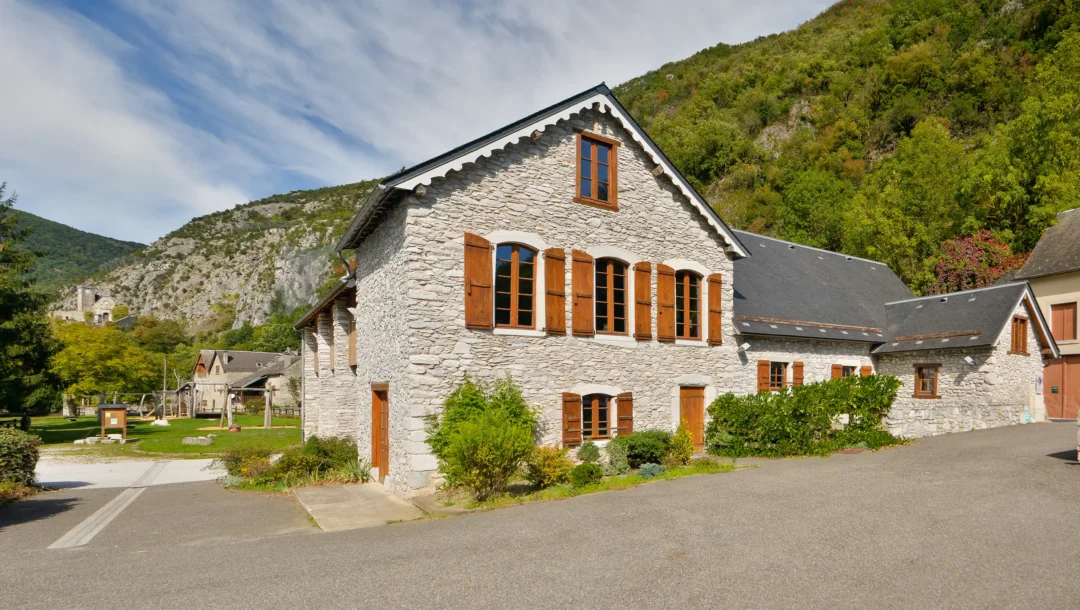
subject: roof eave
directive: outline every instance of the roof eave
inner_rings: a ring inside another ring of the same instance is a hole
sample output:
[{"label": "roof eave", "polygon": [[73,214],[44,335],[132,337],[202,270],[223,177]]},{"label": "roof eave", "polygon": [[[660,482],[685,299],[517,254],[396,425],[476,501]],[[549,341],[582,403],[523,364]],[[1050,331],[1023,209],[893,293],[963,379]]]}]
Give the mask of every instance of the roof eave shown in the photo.
[{"label": "roof eave", "polygon": [[341,278],[326,294],[293,325],[293,329],[300,330],[309,325],[320,312],[332,301],[346,289],[355,285],[355,280],[351,276]]}]

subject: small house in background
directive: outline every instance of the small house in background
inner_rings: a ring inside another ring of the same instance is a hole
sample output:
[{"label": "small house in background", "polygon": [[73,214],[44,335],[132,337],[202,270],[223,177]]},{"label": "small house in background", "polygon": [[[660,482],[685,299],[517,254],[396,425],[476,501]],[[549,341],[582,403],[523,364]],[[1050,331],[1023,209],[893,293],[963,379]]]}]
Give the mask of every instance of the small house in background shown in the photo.
[{"label": "small house in background", "polygon": [[1043,315],[1049,320],[1052,333],[1060,349],[1061,358],[1049,360],[1046,368],[1044,384],[1047,413],[1050,418],[1076,419],[1080,413],[1080,340],[1077,333],[1080,296],[1080,208],[1058,213],[1056,225],[1047,229],[1026,263],[1014,279],[1029,283]]},{"label": "small house in background", "polygon": [[75,290],[74,309],[66,310],[55,310],[50,314],[55,318],[73,321],[83,321],[98,325],[102,325],[112,321],[112,310],[118,304],[113,297],[99,292],[97,288],[87,285],[78,285]]},{"label": "small house in background", "polygon": [[299,356],[291,353],[261,352],[226,350],[201,350],[192,371],[191,389],[194,393],[194,414],[220,414],[232,394],[235,408],[242,403],[245,398],[262,400],[266,389],[271,391],[273,405],[281,407],[294,406],[296,402],[288,388],[288,378],[299,376]]}]

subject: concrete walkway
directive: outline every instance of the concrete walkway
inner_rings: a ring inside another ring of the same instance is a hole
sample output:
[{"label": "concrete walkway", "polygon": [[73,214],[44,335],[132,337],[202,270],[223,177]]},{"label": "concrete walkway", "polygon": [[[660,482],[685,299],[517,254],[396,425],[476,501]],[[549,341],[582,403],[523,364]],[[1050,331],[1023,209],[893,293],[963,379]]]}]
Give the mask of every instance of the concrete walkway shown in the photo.
[{"label": "concrete walkway", "polygon": [[411,504],[385,491],[380,483],[371,482],[364,484],[304,487],[293,488],[293,493],[323,531],[337,531],[380,526],[390,522],[412,520],[423,516],[423,512]]},{"label": "concrete walkway", "polygon": [[130,460],[101,463],[65,464],[39,463],[36,472],[39,484],[52,489],[81,488],[93,489],[137,487],[175,483],[206,481],[218,478],[223,473],[210,469],[211,459],[193,460]]}]

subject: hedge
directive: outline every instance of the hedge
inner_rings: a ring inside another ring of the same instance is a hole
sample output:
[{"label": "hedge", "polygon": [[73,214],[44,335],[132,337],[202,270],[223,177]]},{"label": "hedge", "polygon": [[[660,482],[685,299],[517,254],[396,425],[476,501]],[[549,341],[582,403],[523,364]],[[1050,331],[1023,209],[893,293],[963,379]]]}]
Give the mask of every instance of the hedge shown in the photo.
[{"label": "hedge", "polygon": [[35,470],[39,455],[38,446],[42,443],[38,437],[12,428],[0,427],[0,482],[6,482],[24,485],[32,485],[35,480]]},{"label": "hedge", "polygon": [[[900,386],[899,380],[891,376],[870,375],[865,377],[855,376],[788,388],[779,391],[740,396],[729,393],[718,397],[708,408],[711,420],[706,429],[706,442],[709,453],[734,457],[747,456],[778,456],[826,454],[850,446],[879,447],[898,443],[898,439],[880,428],[882,420],[891,407]],[[840,430],[836,425],[846,413],[849,423]]]}]

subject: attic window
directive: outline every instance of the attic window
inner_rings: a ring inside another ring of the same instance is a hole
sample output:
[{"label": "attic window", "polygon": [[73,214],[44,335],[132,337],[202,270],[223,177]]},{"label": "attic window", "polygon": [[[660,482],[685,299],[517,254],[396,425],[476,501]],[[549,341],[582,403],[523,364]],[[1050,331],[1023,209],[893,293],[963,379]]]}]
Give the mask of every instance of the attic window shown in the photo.
[{"label": "attic window", "polygon": [[587,132],[578,132],[577,137],[577,175],[574,202],[613,210],[617,209],[617,153],[620,142]]},{"label": "attic window", "polygon": [[1011,335],[1011,348],[1008,354],[1028,355],[1027,346],[1027,331],[1028,319],[1023,316],[1014,316],[1012,320]]}]

